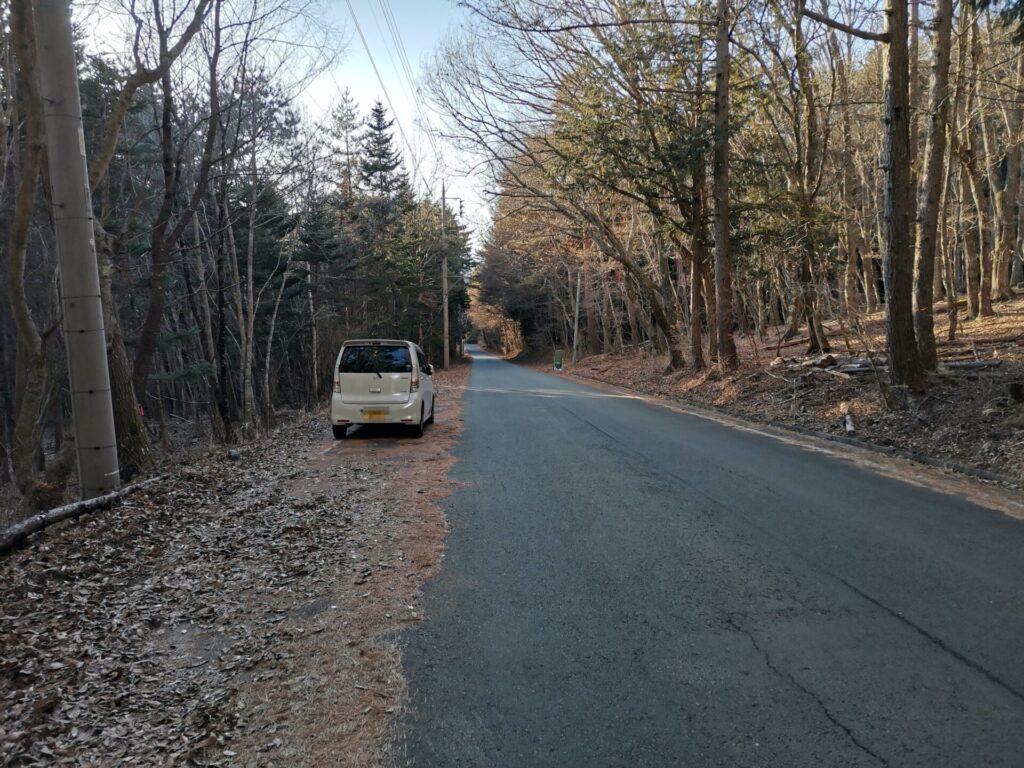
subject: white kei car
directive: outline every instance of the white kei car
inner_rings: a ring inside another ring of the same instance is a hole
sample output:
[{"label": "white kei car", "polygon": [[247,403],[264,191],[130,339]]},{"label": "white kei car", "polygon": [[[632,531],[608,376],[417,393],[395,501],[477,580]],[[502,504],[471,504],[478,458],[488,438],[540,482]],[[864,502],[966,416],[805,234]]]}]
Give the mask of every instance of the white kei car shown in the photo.
[{"label": "white kei car", "polygon": [[401,424],[410,426],[415,437],[423,436],[424,425],[434,423],[435,393],[432,379],[433,369],[422,350],[414,342],[382,339],[345,340],[336,362],[330,411],[331,428],[336,439],[342,439],[350,426],[364,424]]}]

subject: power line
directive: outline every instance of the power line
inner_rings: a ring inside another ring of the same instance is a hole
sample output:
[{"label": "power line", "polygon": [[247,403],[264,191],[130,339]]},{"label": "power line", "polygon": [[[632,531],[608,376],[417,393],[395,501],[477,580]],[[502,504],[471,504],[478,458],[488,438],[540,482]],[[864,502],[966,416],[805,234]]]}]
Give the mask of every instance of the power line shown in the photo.
[{"label": "power line", "polygon": [[443,168],[443,158],[436,143],[428,120],[422,107],[422,102],[414,73],[411,66],[398,23],[388,0],[377,0],[380,6],[393,40],[407,81],[411,90],[413,106],[420,119],[426,126],[426,136],[433,150],[437,165]]},{"label": "power line", "polygon": [[[416,154],[413,149],[404,130],[403,126],[382,78],[374,58],[350,0],[345,0],[353,21],[386,100],[391,109],[400,134],[411,158],[415,158]],[[413,168],[414,184],[419,170],[419,161]]]},{"label": "power line", "polygon": [[399,60],[411,90],[410,94],[413,100],[417,100],[417,91],[415,85],[415,78],[412,71],[404,44],[396,21],[388,3],[383,0],[378,0],[381,9],[395,45]]},{"label": "power line", "polygon": [[411,101],[415,98],[410,92],[406,84],[407,80],[404,76],[404,69],[401,58],[400,52],[396,54],[392,50],[388,43],[388,32],[394,41],[394,35],[390,28],[387,17],[384,21],[388,27],[387,34],[381,25],[379,17],[375,11],[372,3],[368,3],[368,7],[370,14],[377,29],[392,70],[396,76],[399,88],[404,95]]}]

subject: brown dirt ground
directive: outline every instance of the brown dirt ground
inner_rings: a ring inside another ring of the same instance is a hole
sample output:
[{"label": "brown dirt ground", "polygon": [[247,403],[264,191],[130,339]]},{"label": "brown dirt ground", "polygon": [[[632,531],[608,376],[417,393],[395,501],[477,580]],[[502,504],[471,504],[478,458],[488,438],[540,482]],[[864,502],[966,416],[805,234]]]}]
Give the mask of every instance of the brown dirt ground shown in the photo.
[{"label": "brown dirt ground", "polygon": [[[310,467],[324,475],[336,464],[371,466],[384,470],[388,479],[383,498],[389,509],[372,536],[351,556],[358,569],[350,590],[344,581],[339,586],[340,612],[321,621],[316,639],[303,638],[293,657],[282,662],[290,680],[284,689],[274,678],[252,685],[244,696],[245,706],[264,722],[234,743],[240,765],[380,766],[392,719],[405,703],[406,690],[395,633],[421,619],[420,588],[439,571],[448,524],[437,503],[452,492],[446,477],[455,460],[451,452],[461,428],[462,396],[471,370],[468,361],[434,375],[438,393],[436,420],[421,440],[412,440],[391,428],[354,431],[344,440],[319,444],[309,455]],[[267,742],[265,726],[284,721],[287,747],[271,755],[262,753]]]},{"label": "brown dirt ground", "polygon": [[[590,356],[579,361],[570,373],[641,392],[717,409],[758,422],[797,427],[834,435],[845,435],[841,417],[848,410],[854,417],[856,439],[1009,478],[1014,483],[1024,482],[1024,405],[1008,395],[1011,382],[1024,383],[1024,298],[996,305],[997,316],[968,321],[963,316],[955,342],[946,342],[945,306],[938,306],[936,331],[942,361],[999,360],[998,367],[979,371],[945,370],[932,377],[926,395],[912,399],[908,410],[888,410],[875,377],[869,374],[843,379],[824,372],[801,368],[806,338],[783,344],[778,331],[762,339],[742,334],[736,335],[741,364],[737,372],[725,375],[715,367],[695,375],[691,372],[666,374],[667,357],[641,353]],[[835,355],[885,355],[883,314],[877,313],[867,317],[859,330],[832,322],[826,326]]]},{"label": "brown dirt ground", "polygon": [[294,414],[272,434],[241,448],[241,461],[230,461],[221,450],[211,451],[106,511],[49,529],[0,561],[0,765],[114,765],[374,766],[381,763],[390,721],[405,699],[395,633],[420,619],[419,589],[439,568],[447,526],[437,502],[448,494],[451,450],[461,426],[461,397],[470,368],[464,363],[438,375],[438,420],[420,440],[383,429],[333,441],[322,414]]}]

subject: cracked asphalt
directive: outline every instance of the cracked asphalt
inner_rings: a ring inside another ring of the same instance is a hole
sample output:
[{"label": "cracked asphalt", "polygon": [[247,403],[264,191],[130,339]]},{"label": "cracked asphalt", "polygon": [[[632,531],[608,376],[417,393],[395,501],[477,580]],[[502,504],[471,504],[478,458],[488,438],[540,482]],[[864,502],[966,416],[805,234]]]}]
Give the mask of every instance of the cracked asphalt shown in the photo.
[{"label": "cracked asphalt", "polygon": [[442,572],[425,590],[426,622],[401,636],[410,700],[399,726],[398,765],[433,766],[1022,766],[1024,758],[1024,523],[962,500],[869,473],[852,462],[512,365],[476,350],[453,479],[462,484],[444,505],[451,525]]}]

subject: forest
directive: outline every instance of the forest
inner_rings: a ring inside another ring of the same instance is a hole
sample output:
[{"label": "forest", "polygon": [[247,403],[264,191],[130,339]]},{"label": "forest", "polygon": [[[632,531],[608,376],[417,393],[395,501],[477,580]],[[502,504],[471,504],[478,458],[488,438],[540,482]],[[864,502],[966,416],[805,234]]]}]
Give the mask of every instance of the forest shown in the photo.
[{"label": "forest", "polygon": [[[636,766],[1021,765],[1024,752],[1024,587],[1024,0],[93,0],[0,0],[0,753],[0,766]],[[425,352],[373,342],[335,364],[346,338],[415,341]]]},{"label": "forest", "polygon": [[[868,2],[667,2],[663,0],[474,0],[474,26],[439,50],[428,85],[451,139],[488,160],[494,176],[496,210],[474,285],[473,322],[490,345],[508,350],[574,348],[581,356],[646,350],[667,356],[668,371],[735,370],[738,335],[750,341],[744,349],[802,343],[806,356],[846,349],[872,355],[889,406],[900,407],[930,390],[941,346],[1013,304],[1024,277],[1021,258],[1021,152],[1024,63],[1014,7],[945,0]],[[884,332],[880,349],[871,349],[872,317]]]},{"label": "forest", "polygon": [[[438,44],[418,83],[443,125],[434,134],[454,160],[488,179],[492,219],[475,256],[459,214],[442,204],[437,183],[416,183],[419,158],[403,157],[400,130],[383,104],[360,105],[345,91],[325,117],[311,117],[299,97],[344,51],[343,35],[322,22],[322,8],[308,0],[101,3],[76,15],[77,64],[119,465],[126,482],[188,445],[243,442],[273,426],[277,411],[315,407],[327,396],[331,360],[346,336],[400,336],[442,354],[443,265],[453,277],[448,307],[456,340],[470,327],[489,346],[502,351],[572,349],[573,358],[617,353],[665,356],[665,373],[736,370],[761,348],[802,346],[806,356],[827,355],[841,345],[877,382],[887,408],[904,409],[933,390],[941,350],[992,318],[1005,318],[996,339],[1020,337],[1022,142],[1024,62],[1015,6],[915,0],[857,3],[613,0],[466,0],[467,21]],[[0,482],[13,483],[28,508],[52,506],[74,487],[72,424],[56,241],[31,0],[3,0],[0,222],[6,300],[0,305]]]},{"label": "forest", "polygon": [[[470,252],[468,235],[456,213],[411,180],[392,117],[381,103],[360,106],[345,90],[326,117],[310,117],[298,97],[343,51],[343,35],[322,23],[319,6],[304,0],[192,0],[154,3],[102,3],[76,11],[75,42],[121,480],[128,481],[191,445],[244,442],[274,426],[276,412],[320,406],[330,391],[331,367],[343,339],[363,336],[410,338],[439,359],[442,351],[442,265],[449,263],[452,338],[460,338],[468,299],[465,281]],[[61,330],[60,282],[38,75],[39,56],[31,0],[5,0],[0,6],[3,34],[0,38],[0,266],[6,278],[0,317],[0,484],[13,483],[24,508],[54,506],[76,483],[65,343]]]}]

